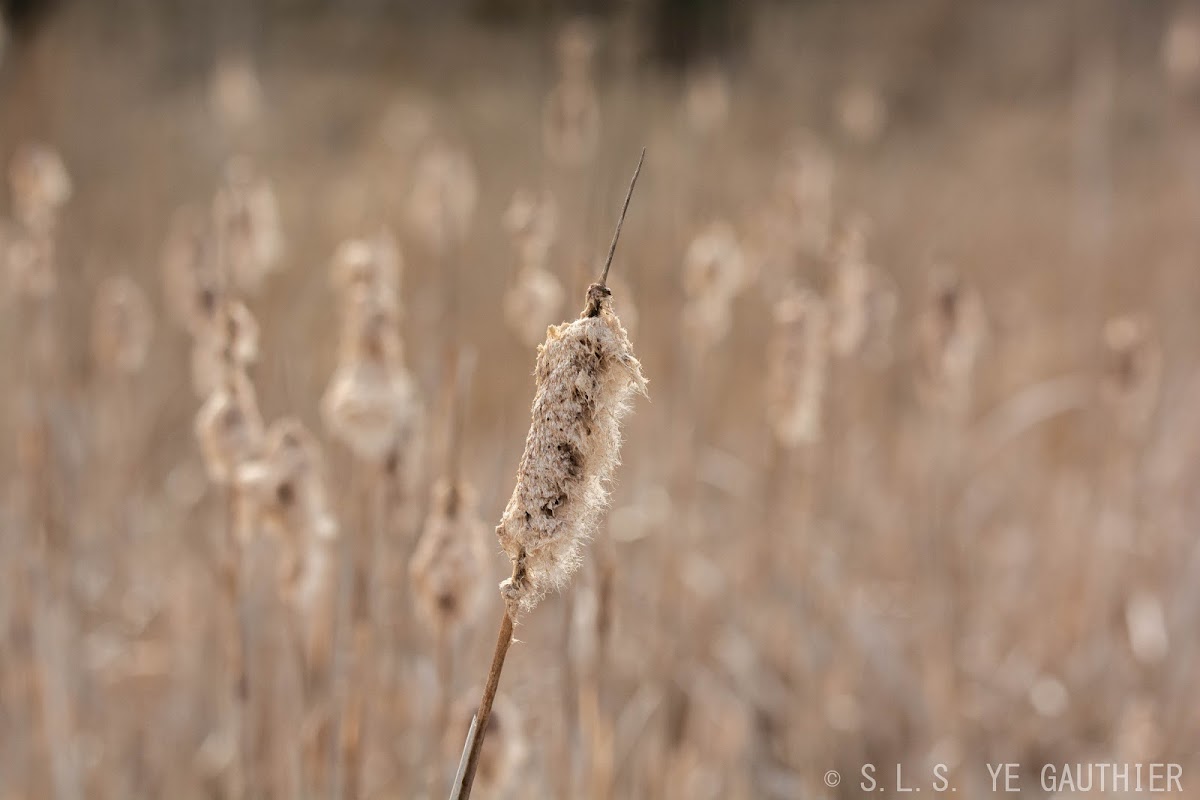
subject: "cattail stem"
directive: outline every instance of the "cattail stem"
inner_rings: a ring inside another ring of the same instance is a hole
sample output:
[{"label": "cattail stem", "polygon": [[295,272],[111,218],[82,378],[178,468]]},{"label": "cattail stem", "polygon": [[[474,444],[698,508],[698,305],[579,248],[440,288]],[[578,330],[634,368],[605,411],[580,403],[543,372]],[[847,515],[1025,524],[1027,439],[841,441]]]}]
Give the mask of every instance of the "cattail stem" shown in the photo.
[{"label": "cattail stem", "polygon": [[491,666],[478,710],[472,721],[465,743],[464,748],[449,800],[468,800],[477,768],[485,734],[506,656],[513,638],[513,620],[506,609],[502,619]]}]

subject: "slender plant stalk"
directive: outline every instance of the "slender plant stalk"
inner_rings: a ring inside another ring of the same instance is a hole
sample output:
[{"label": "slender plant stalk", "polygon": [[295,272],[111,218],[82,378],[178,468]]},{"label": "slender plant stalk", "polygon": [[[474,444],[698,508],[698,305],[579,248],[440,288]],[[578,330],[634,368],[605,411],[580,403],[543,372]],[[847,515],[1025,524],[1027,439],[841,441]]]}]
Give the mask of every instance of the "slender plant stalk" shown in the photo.
[{"label": "slender plant stalk", "polygon": [[498,687],[505,659],[513,638],[513,622],[506,609],[502,618],[492,662],[482,698],[477,713],[473,717],[450,796],[450,800],[466,800],[470,797],[471,789],[478,764],[485,733]]}]

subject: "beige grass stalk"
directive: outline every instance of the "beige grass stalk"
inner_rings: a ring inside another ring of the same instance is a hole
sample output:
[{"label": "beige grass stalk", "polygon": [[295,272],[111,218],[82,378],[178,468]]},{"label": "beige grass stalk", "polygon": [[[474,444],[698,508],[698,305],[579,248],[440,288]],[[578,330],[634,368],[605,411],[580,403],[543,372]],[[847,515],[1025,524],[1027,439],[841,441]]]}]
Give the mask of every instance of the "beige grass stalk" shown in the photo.
[{"label": "beige grass stalk", "polygon": [[513,575],[500,586],[505,605],[492,662],[478,710],[470,728],[450,796],[451,800],[469,799],[492,706],[517,617],[532,610],[546,593],[563,585],[579,563],[579,551],[606,500],[605,483],[617,461],[619,448],[619,421],[631,392],[644,391],[645,379],[623,328],[613,310],[606,282],[622,226],[645,155],[643,150],[629,187],[600,280],[588,288],[586,306],[579,320],[552,328],[539,351],[535,375],[536,386],[531,425],[513,493],[496,532],[513,565]]}]

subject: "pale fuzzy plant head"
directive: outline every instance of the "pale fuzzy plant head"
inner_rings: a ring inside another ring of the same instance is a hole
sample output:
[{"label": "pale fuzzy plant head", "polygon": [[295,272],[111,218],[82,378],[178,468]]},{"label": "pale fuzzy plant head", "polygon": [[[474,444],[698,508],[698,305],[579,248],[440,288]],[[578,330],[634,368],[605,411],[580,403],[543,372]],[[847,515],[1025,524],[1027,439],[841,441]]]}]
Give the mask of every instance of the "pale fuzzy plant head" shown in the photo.
[{"label": "pale fuzzy plant head", "polygon": [[213,204],[214,226],[220,259],[226,274],[239,291],[254,294],[259,292],[266,278],[283,266],[283,235],[276,195],[269,181],[256,174],[249,162],[243,159],[234,159],[226,168],[225,181],[215,196]]},{"label": "pale fuzzy plant head", "polygon": [[345,296],[354,291],[362,291],[373,297],[396,297],[400,289],[403,266],[403,259],[394,235],[389,230],[382,230],[372,237],[348,240],[339,245],[334,254],[331,266],[331,280],[335,288]]},{"label": "pale fuzzy plant head", "polygon": [[407,215],[409,223],[418,235],[437,253],[444,253],[464,240],[470,228],[478,201],[479,189],[475,168],[466,152],[442,140],[435,140],[426,146],[416,164],[411,191],[407,203]]},{"label": "pale fuzzy plant head", "polygon": [[835,170],[832,157],[820,140],[810,133],[801,132],[784,152],[777,175],[776,199],[793,219],[797,245],[805,252],[816,257],[824,255],[827,251],[832,231]]},{"label": "pale fuzzy plant head", "polygon": [[171,220],[162,255],[163,282],[165,303],[175,321],[194,336],[202,335],[217,313],[222,295],[222,284],[217,260],[216,245],[207,216],[195,207],[182,207],[176,211]]},{"label": "pale fuzzy plant head", "polygon": [[584,77],[577,79],[565,79],[553,88],[547,96],[543,106],[542,121],[543,151],[552,163],[562,167],[577,167],[591,162],[595,157],[601,139],[601,112],[598,98],[589,78]]},{"label": "pale fuzzy plant head", "polygon": [[230,368],[243,370],[258,360],[260,332],[258,324],[250,310],[239,300],[227,299],[217,305],[215,312],[203,327],[199,329],[193,344],[191,364],[193,387],[199,396],[206,396],[217,388],[224,379],[226,370]]},{"label": "pale fuzzy plant head", "polygon": [[551,272],[539,267],[523,267],[517,272],[515,282],[505,294],[503,304],[505,318],[510,328],[522,343],[531,347],[538,345],[544,339],[548,326],[556,319],[560,319],[565,294],[561,283]]},{"label": "pale fuzzy plant head", "polygon": [[403,450],[416,446],[422,418],[422,408],[413,380],[406,370],[389,368],[379,363],[361,360],[342,364],[338,366],[322,399],[321,406],[322,419],[331,434],[363,461],[381,463],[397,458],[403,459]]},{"label": "pale fuzzy plant head", "polygon": [[154,322],[150,302],[138,284],[125,275],[107,278],[97,289],[93,308],[91,338],[91,347],[94,361],[99,371],[112,375],[132,375],[140,372],[144,364],[153,338]]},{"label": "pale fuzzy plant head", "polygon": [[708,136],[723,128],[729,117],[732,95],[729,79],[724,70],[718,65],[713,64],[701,68],[689,75],[684,92],[684,115],[689,131],[698,136]]},{"label": "pale fuzzy plant head", "polygon": [[868,261],[866,251],[868,228],[865,220],[855,219],[849,222],[841,234],[834,250],[834,275],[830,293],[831,331],[831,345],[836,355],[843,358],[864,355],[884,361],[888,355],[889,332],[895,315],[896,295],[894,288],[883,273]]},{"label": "pale fuzzy plant head", "polygon": [[829,327],[828,313],[820,296],[808,289],[793,289],[775,305],[773,331],[769,345],[767,387],[768,417],[773,434],[783,447],[792,447],[819,442],[822,432],[822,413],[828,373]]},{"label": "pale fuzzy plant head", "polygon": [[219,55],[214,66],[209,85],[209,105],[214,116],[227,130],[236,131],[246,128],[260,116],[262,102],[262,88],[255,66],[247,52],[228,52]]},{"label": "pale fuzzy plant head", "polygon": [[503,217],[503,227],[512,239],[517,250],[519,266],[545,268],[551,248],[557,235],[559,213],[556,200],[548,190],[543,190],[540,194],[520,188],[514,195]]},{"label": "pale fuzzy plant head", "polygon": [[337,523],[330,510],[320,446],[314,437],[299,420],[290,417],[274,421],[266,433],[261,455],[238,466],[235,475],[240,497],[250,518],[251,529],[260,534],[274,537],[283,546],[279,574],[282,588],[291,593],[300,581],[302,564],[310,541],[333,540],[337,534]]},{"label": "pale fuzzy plant head", "polygon": [[1138,314],[1126,314],[1110,319],[1104,326],[1105,361],[1102,386],[1104,398],[1120,429],[1126,436],[1137,437],[1145,433],[1157,410],[1162,379],[1163,363],[1162,349],[1148,317]]},{"label": "pale fuzzy plant head", "polygon": [[209,478],[216,485],[228,485],[234,482],[238,468],[261,455],[264,439],[264,427],[253,386],[246,374],[239,368],[230,366],[225,370],[221,382],[201,407],[195,419],[194,429]]},{"label": "pale fuzzy plant head", "polygon": [[55,241],[51,235],[42,233],[33,233],[15,228],[10,228],[0,233],[3,238],[0,248],[0,264],[3,268],[3,277],[8,289],[14,296],[30,300],[44,300],[54,295],[58,287],[58,276]]},{"label": "pale fuzzy plant head", "polygon": [[[526,732],[526,722],[520,707],[505,694],[499,692],[494,699],[486,733],[486,744],[481,751],[473,789],[482,798],[503,798],[518,785],[518,780],[529,756],[529,745]],[[452,717],[456,722],[448,728],[442,747],[447,760],[459,758],[464,738],[475,716],[480,690],[473,689],[461,697],[454,705]]]},{"label": "pale fuzzy plant head", "polygon": [[692,238],[685,252],[683,267],[683,288],[689,301],[705,298],[719,299],[729,302],[753,281],[750,268],[736,231],[730,223],[724,220],[716,220],[708,225]]},{"label": "pale fuzzy plant head", "polygon": [[71,197],[73,190],[72,182],[62,158],[53,148],[41,143],[28,143],[21,146],[14,155],[9,166],[9,180],[14,216],[28,231],[47,235],[54,227],[61,209]]},{"label": "pale fuzzy plant head", "polygon": [[488,570],[489,548],[489,527],[479,514],[477,493],[468,483],[443,479],[434,486],[431,509],[410,564],[413,594],[421,620],[434,632],[449,634],[465,624],[469,624],[481,609]]},{"label": "pale fuzzy plant head", "polygon": [[923,398],[931,406],[955,413],[962,413],[968,410],[973,382],[973,373],[987,334],[987,322],[981,297],[976,290],[957,275],[942,267],[932,273],[928,297],[918,322],[918,355],[921,369],[919,377]]},{"label": "pale fuzzy plant head", "polygon": [[581,79],[589,77],[592,72],[593,63],[598,44],[598,37],[596,27],[586,19],[576,18],[564,25],[556,40],[556,52],[559,70],[564,79]]},{"label": "pale fuzzy plant head", "polygon": [[532,421],[517,474],[517,483],[496,531],[502,547],[514,566],[513,576],[502,584],[502,594],[512,619],[533,609],[547,592],[561,587],[577,567],[581,550],[607,501],[607,483],[619,459],[620,422],[634,393],[645,392],[646,382],[627,335],[612,308],[611,291],[598,283],[589,288],[586,308],[579,319],[550,328],[545,342],[540,346],[534,374],[536,390],[531,412]]}]

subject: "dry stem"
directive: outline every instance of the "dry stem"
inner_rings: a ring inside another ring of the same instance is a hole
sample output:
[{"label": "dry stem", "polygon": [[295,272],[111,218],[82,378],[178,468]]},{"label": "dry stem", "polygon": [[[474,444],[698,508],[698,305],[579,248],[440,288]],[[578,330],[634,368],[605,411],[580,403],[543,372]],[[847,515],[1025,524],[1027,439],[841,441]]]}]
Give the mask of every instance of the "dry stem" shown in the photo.
[{"label": "dry stem", "polygon": [[468,800],[478,764],[485,733],[498,686],[505,659],[513,637],[513,621],[506,609],[503,616],[498,635],[492,663],[478,711],[474,717],[468,733],[460,763],[450,795],[450,800]]}]

